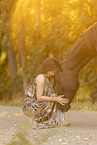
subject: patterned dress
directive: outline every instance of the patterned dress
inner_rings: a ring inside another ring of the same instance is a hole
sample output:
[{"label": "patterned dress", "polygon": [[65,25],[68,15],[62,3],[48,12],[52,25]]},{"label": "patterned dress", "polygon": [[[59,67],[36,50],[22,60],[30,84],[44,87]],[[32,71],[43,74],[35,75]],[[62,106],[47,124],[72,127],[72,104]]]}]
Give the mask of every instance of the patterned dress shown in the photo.
[{"label": "patterned dress", "polygon": [[[37,86],[36,81],[36,77],[33,82],[34,83],[30,83],[30,84],[27,88],[25,92],[26,97],[23,103],[22,109],[25,115],[29,117],[33,118],[34,122],[33,120],[33,128],[47,128],[61,126],[64,124],[64,114],[60,111],[57,109],[57,102],[39,102],[37,101],[36,92]],[[57,95],[56,94],[52,94],[51,87],[50,88],[50,83],[48,75],[45,75],[45,83],[42,96],[48,96],[57,97]]]}]

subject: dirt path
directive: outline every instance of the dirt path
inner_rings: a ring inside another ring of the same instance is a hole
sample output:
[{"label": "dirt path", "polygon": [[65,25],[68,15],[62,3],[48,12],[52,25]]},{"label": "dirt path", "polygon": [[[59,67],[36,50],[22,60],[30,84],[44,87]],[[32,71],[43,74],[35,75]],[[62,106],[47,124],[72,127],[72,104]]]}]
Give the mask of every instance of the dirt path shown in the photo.
[{"label": "dirt path", "polygon": [[[91,112],[86,112],[72,111],[68,111],[67,115],[67,119],[71,126],[67,127],[63,127],[48,129],[34,130],[30,128],[28,129],[27,134],[27,140],[28,138],[29,142],[33,142],[33,139],[36,139],[38,144],[38,142],[40,142],[44,145],[54,145],[52,144],[61,145],[97,145],[97,113]],[[21,126],[23,123],[23,121],[25,125],[27,125],[29,121],[27,117],[22,113],[21,108],[17,107],[10,107],[0,106],[0,145],[4,145],[8,142],[12,140],[11,139],[17,135],[15,135],[20,129],[21,131]]]}]

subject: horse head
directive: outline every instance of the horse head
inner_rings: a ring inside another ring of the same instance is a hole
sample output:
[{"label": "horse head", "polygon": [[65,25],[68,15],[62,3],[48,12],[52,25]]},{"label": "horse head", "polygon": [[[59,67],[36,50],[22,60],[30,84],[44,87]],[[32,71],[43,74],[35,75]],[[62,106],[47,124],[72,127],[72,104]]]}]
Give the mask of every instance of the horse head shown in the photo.
[{"label": "horse head", "polygon": [[62,106],[63,105],[58,104],[59,111],[60,110],[62,110],[60,111],[65,112],[69,110],[70,108],[70,104],[73,99],[73,97],[74,97],[77,90],[79,86],[78,76],[74,70],[70,70],[65,67],[64,66],[63,62],[61,60],[60,66],[61,64],[61,69],[62,70],[58,69],[57,74],[57,94],[59,95],[63,95],[64,93],[64,97],[69,99],[69,103],[66,104]]}]

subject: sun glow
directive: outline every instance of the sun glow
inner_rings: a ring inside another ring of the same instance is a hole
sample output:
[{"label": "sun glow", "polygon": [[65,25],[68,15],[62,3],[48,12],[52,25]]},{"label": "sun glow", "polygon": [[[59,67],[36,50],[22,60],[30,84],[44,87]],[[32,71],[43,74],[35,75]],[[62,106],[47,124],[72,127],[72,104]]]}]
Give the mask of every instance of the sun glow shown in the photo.
[{"label": "sun glow", "polygon": [[77,0],[70,0],[71,3],[79,1]]}]

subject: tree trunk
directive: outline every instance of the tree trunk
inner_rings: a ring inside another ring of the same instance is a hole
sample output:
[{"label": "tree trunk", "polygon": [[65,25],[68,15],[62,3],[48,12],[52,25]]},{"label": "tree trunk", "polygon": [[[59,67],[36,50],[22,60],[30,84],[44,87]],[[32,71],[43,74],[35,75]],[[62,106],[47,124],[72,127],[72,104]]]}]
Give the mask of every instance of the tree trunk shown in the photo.
[{"label": "tree trunk", "polygon": [[[22,68],[21,55],[20,51],[20,47],[18,46],[18,69],[17,73],[20,74],[20,69]],[[17,44],[19,45],[19,43]]]},{"label": "tree trunk", "polygon": [[20,34],[19,37],[19,47],[21,59],[22,66],[23,76],[23,87],[25,92],[25,88],[26,90],[28,80],[27,79],[27,72],[25,67],[26,61],[26,54],[25,49],[26,47],[24,38],[23,34]]},{"label": "tree trunk", "polygon": [[16,62],[14,49],[12,47],[10,42],[8,40],[7,44],[8,50],[8,57],[9,65],[10,73],[10,77],[11,83],[14,83],[14,79],[17,73],[17,67]]}]

